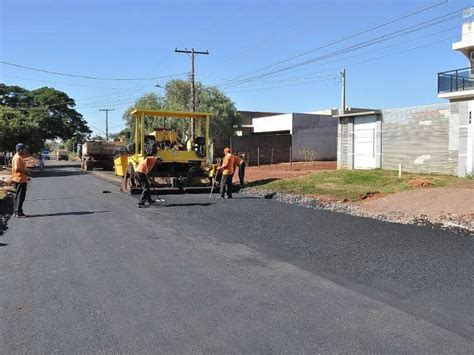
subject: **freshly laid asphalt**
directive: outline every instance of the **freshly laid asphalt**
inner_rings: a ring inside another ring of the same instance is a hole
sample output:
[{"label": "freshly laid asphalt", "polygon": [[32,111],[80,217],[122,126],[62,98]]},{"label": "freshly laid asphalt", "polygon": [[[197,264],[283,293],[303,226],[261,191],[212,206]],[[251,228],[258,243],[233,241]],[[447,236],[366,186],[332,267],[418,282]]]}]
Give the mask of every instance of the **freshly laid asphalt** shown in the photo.
[{"label": "freshly laid asphalt", "polygon": [[474,237],[433,228],[394,224],[237,195],[231,200],[208,199],[209,194],[165,195],[165,203],[145,209],[136,209],[136,197],[120,193],[115,185],[71,167],[56,167],[31,181],[25,206],[28,219],[11,219],[7,230],[0,238],[0,353],[182,353],[474,353]]}]

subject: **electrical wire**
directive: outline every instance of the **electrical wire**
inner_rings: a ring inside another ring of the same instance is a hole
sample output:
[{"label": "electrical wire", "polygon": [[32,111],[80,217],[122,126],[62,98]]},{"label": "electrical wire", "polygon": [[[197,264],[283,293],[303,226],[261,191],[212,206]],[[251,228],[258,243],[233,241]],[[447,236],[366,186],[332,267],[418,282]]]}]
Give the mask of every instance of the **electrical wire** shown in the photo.
[{"label": "electrical wire", "polygon": [[[391,56],[426,47],[447,41],[451,41],[456,36],[451,36],[453,37],[446,38],[426,44],[396,52],[390,53],[391,54],[371,58],[357,62],[347,64],[346,66],[352,66],[365,63],[376,60],[385,58]],[[231,91],[226,91],[226,93],[236,93],[249,92],[258,91],[269,90],[288,87],[294,86],[298,86],[307,84],[312,83],[318,81],[310,81],[306,82],[292,85],[279,86],[273,87],[269,87],[251,90]],[[323,81],[328,81],[326,80],[320,80]],[[330,70],[337,69],[335,68]]]},{"label": "electrical wire", "polygon": [[[251,78],[243,79],[250,75],[289,61],[307,54],[333,45],[334,42],[319,47],[300,55],[292,57],[290,59],[278,62],[264,67],[254,71],[222,82],[216,85],[216,87],[228,86],[238,82],[255,79],[291,69],[300,66],[304,65],[326,58],[326,57],[351,51],[392,39],[397,37],[424,29],[441,23],[450,20],[459,14],[463,10],[458,10],[451,13],[422,22],[415,25],[398,30],[394,32],[373,38],[367,41],[338,50],[322,56],[313,58],[279,69],[250,77]],[[357,36],[361,34],[360,31],[358,34],[352,35],[337,41],[338,43]]]},{"label": "electrical wire", "polygon": [[62,76],[78,78],[93,80],[99,80],[122,81],[137,81],[154,80],[171,77],[180,76],[187,73],[180,73],[162,76],[150,77],[133,78],[101,77],[92,76],[75,74],[71,74],[41,69],[23,65],[0,60],[0,64],[6,65],[39,72],[55,75]]},{"label": "electrical wire", "polygon": [[457,16],[458,10],[455,15],[451,14],[427,21],[421,23],[410,27],[377,37],[367,41],[363,42],[320,56],[276,70],[258,75],[250,78],[244,79],[239,82],[230,83],[226,85],[227,88],[235,86],[240,83],[255,80],[275,74],[287,71],[294,68],[317,62],[326,59],[363,48],[389,40],[400,36],[418,31],[441,23]]},{"label": "electrical wire", "polygon": [[[408,43],[420,40],[427,37],[434,36],[454,30],[459,28],[459,26],[456,26],[430,33],[429,34],[387,46],[376,48],[376,49],[341,58],[321,64],[316,65],[316,67],[325,66],[329,64],[345,60],[362,56],[379,51],[384,50],[402,45]],[[274,80],[274,82],[297,81],[297,80],[310,79],[315,75],[321,75],[322,73],[334,70],[338,70],[341,68],[332,68],[330,69],[320,70],[316,72],[308,73],[303,75],[290,77],[288,78],[283,77],[278,80]],[[255,82],[243,83],[237,86],[242,87],[255,85],[259,85],[262,82],[270,82],[269,80],[265,81],[261,80],[261,81]],[[310,68],[301,68],[284,74],[293,74],[297,72],[301,72],[309,70],[314,70],[314,65]],[[271,76],[275,77],[276,75]]]}]

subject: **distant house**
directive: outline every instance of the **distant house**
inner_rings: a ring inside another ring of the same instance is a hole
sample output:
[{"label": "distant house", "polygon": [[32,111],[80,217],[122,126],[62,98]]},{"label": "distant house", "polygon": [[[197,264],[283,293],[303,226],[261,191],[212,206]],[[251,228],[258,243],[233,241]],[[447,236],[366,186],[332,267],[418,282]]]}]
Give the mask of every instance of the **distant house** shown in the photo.
[{"label": "distant house", "polygon": [[240,132],[237,132],[239,136],[244,136],[253,134],[252,121],[255,118],[273,116],[282,114],[283,113],[275,112],[269,112],[249,111],[238,111],[240,117],[241,123],[241,128]]},{"label": "distant house", "polygon": [[462,52],[470,62],[470,67],[438,73],[438,97],[449,99],[448,103],[379,110],[367,110],[360,112],[354,112],[347,110],[342,114],[336,116],[339,121],[338,126],[337,159],[339,169],[371,169],[375,168],[396,169],[400,167],[407,172],[441,173],[462,176],[473,174],[474,157],[473,148],[474,124],[472,118],[474,107],[474,45],[473,12],[471,8],[466,13],[462,33],[462,41],[453,44],[453,49]]},{"label": "distant house", "polygon": [[316,113],[295,113],[264,115],[253,115],[250,126],[248,121],[245,127],[248,131],[241,136],[232,138],[232,147],[234,152],[246,155],[251,165],[280,162],[314,160],[336,160],[337,150],[337,121],[331,116],[331,112],[322,114]]}]

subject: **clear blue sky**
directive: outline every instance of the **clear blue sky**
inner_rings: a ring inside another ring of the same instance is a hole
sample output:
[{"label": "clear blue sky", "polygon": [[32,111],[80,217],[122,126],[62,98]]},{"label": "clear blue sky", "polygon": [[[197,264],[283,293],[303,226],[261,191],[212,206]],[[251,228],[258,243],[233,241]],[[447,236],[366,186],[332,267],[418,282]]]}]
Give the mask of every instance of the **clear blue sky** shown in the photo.
[{"label": "clear blue sky", "polygon": [[[462,14],[430,27],[340,55],[332,52],[446,15],[473,5],[473,1],[455,0],[406,19],[308,54],[258,73],[268,73],[306,60],[328,55],[322,59],[265,77],[247,78],[233,86],[221,84],[226,80],[248,73],[429,6],[443,0],[373,1],[224,0],[220,1],[192,0],[159,1],[129,0],[60,0],[50,1],[0,0],[0,60],[52,71],[91,76],[127,78],[149,78],[188,72],[191,60],[185,55],[173,53],[176,46],[210,51],[210,56],[198,56],[196,64],[197,79],[208,85],[219,85],[234,101],[238,109],[286,112],[304,112],[340,106],[340,85],[337,78],[341,67],[347,66],[347,102],[349,106],[383,108],[425,104],[438,102],[436,92],[437,72],[469,66],[462,55],[451,50],[451,43],[460,39]],[[42,73],[0,64],[0,82],[19,85],[31,89],[47,85],[64,91],[77,101],[77,108],[94,127],[104,130],[104,113],[97,110],[105,107],[117,109],[110,116],[111,131],[119,131],[123,111],[145,92],[161,90],[153,85],[159,81],[163,86],[168,79],[133,81],[114,81],[82,79]],[[186,78],[186,73],[176,77]]]}]

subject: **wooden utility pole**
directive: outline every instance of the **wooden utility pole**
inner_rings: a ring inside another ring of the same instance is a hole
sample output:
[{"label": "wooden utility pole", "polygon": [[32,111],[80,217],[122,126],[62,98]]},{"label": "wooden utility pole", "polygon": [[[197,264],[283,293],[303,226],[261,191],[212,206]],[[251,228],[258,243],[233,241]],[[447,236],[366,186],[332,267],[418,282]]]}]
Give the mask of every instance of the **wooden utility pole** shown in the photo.
[{"label": "wooden utility pole", "polygon": [[[192,110],[194,113],[196,109],[195,90],[195,58],[197,54],[209,55],[209,51],[196,51],[193,47],[190,51],[186,48],[182,50],[176,48],[175,51],[177,53],[181,53],[190,54],[191,56],[191,84],[192,106]],[[191,138],[194,142],[195,129],[194,124],[194,119],[192,119],[191,122]]]},{"label": "wooden utility pole", "polygon": [[111,111],[115,111],[115,109],[99,109],[99,111],[102,111],[106,113],[105,126],[106,141],[108,141],[108,112]]}]

